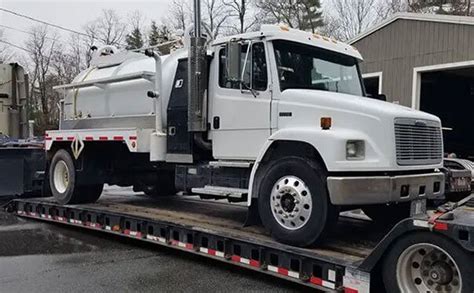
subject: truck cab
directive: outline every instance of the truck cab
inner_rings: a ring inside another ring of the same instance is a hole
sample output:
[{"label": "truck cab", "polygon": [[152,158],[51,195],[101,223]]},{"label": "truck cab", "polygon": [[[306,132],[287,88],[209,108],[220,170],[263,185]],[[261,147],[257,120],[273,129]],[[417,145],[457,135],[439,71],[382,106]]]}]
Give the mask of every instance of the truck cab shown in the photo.
[{"label": "truck cab", "polygon": [[[441,171],[443,150],[440,120],[435,116],[401,106],[366,97],[359,68],[362,58],[356,49],[344,43],[319,35],[278,26],[264,26],[260,31],[219,39],[209,43],[204,38],[193,36],[184,41],[185,47],[167,56],[159,56],[158,52],[147,51],[148,58],[136,53],[115,57],[99,57],[98,65],[81,74],[71,85],[60,87],[69,91],[64,104],[69,105],[69,118],[59,131],[48,132],[46,146],[50,159],[50,182],[53,194],[61,204],[97,200],[104,184],[133,185],[135,189],[151,195],[170,194],[177,191],[209,198],[246,201],[252,216],[260,219],[273,237],[282,242],[306,247],[322,239],[327,231],[336,220],[341,209],[362,208],[373,220],[393,222],[408,214],[410,201],[443,196],[444,177]],[[154,129],[147,121],[155,117]]]}]

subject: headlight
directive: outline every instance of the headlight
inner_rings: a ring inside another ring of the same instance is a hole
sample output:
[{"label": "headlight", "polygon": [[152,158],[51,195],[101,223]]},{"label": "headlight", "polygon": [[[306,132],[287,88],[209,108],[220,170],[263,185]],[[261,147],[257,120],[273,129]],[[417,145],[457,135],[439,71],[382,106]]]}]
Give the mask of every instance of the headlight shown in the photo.
[{"label": "headlight", "polygon": [[346,144],[346,159],[349,160],[363,160],[365,157],[365,142],[362,140],[348,140]]}]

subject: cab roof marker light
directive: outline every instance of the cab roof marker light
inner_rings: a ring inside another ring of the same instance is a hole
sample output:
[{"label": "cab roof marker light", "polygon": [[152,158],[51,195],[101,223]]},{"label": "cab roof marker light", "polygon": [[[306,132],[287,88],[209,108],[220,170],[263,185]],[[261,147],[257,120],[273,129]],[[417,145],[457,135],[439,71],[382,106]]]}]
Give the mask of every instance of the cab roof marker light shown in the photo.
[{"label": "cab roof marker light", "polygon": [[282,31],[289,31],[289,28],[285,25],[281,25],[279,26]]},{"label": "cab roof marker light", "polygon": [[318,34],[314,33],[313,36],[318,39],[319,39],[322,37]]}]

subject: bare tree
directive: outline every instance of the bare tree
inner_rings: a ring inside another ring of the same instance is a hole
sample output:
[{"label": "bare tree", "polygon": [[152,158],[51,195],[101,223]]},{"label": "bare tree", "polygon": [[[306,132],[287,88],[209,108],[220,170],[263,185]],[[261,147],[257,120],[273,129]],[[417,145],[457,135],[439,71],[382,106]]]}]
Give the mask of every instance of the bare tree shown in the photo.
[{"label": "bare tree", "polygon": [[380,18],[378,5],[380,3],[376,0],[332,0],[332,2],[328,4],[331,8],[330,13],[327,13],[325,21],[326,22],[326,26],[323,31],[324,33],[341,40],[348,40],[359,34],[377,22]]},{"label": "bare tree", "polygon": [[207,34],[211,39],[215,39],[220,33],[221,28],[229,17],[228,7],[220,0],[205,0],[201,3],[203,4],[204,20],[204,28]]},{"label": "bare tree", "polygon": [[187,27],[188,23],[191,19],[191,9],[188,0],[172,0],[170,6],[169,15],[164,22],[170,23],[174,30],[182,30],[184,31]]},{"label": "bare tree", "polygon": [[127,25],[123,22],[115,11],[111,9],[107,9],[102,11],[102,15],[93,21],[88,23],[84,28],[87,34],[105,45],[113,45],[119,47],[123,46],[123,41],[126,34]]},{"label": "bare tree", "polygon": [[[0,41],[0,63],[6,63],[11,60],[13,60],[15,55],[13,51],[4,43],[1,43]],[[0,30],[0,40],[6,41],[5,40],[7,39],[4,37],[4,33],[3,30]]]},{"label": "bare tree", "polygon": [[380,1],[378,6],[377,4],[377,12],[379,16],[379,19],[385,19],[396,13],[400,12],[404,12],[408,11],[408,5],[406,1],[404,0],[388,0],[386,1]]},{"label": "bare tree", "polygon": [[238,33],[243,33],[248,31],[255,27],[259,23],[259,19],[256,13],[255,14],[256,9],[253,4],[253,0],[224,0],[223,3],[228,7],[230,14],[229,16],[233,18],[237,18],[238,22],[238,26],[230,25],[231,29]]},{"label": "bare tree", "polygon": [[42,126],[40,131],[43,131],[44,129],[57,126],[58,118],[56,105],[59,100],[59,95],[52,90],[52,86],[60,83],[54,74],[52,74],[53,61],[55,54],[59,48],[57,34],[49,32],[47,26],[41,26],[31,28],[31,35],[25,45],[29,52],[29,57],[33,64],[31,70],[32,74],[30,79],[31,83],[30,100],[34,102],[34,112],[37,116],[37,121]]}]

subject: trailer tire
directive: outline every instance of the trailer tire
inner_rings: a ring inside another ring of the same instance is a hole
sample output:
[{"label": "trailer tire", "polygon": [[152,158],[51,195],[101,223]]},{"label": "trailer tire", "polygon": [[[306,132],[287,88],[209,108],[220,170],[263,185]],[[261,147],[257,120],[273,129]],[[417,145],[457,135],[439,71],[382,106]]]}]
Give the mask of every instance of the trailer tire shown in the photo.
[{"label": "trailer tire", "polygon": [[370,218],[378,225],[388,226],[390,225],[394,225],[400,221],[410,216],[410,203],[398,203],[400,204],[382,205],[373,205],[362,207],[363,212]]},{"label": "trailer tire", "polygon": [[262,178],[258,195],[258,204],[261,220],[265,227],[277,241],[296,246],[310,246],[323,239],[330,225],[337,221],[337,209],[330,204],[326,183],[325,171],[315,162],[299,157],[285,157],[268,166]]},{"label": "trailer tire", "polygon": [[[382,275],[385,288],[388,293],[407,292],[415,293],[418,292],[436,292],[444,290],[443,292],[453,292],[470,293],[474,292],[474,267],[472,264],[474,261],[474,254],[462,249],[459,245],[444,236],[430,232],[417,232],[408,235],[400,239],[394,243],[384,260],[382,267]],[[449,285],[450,290],[446,290]]]}]

